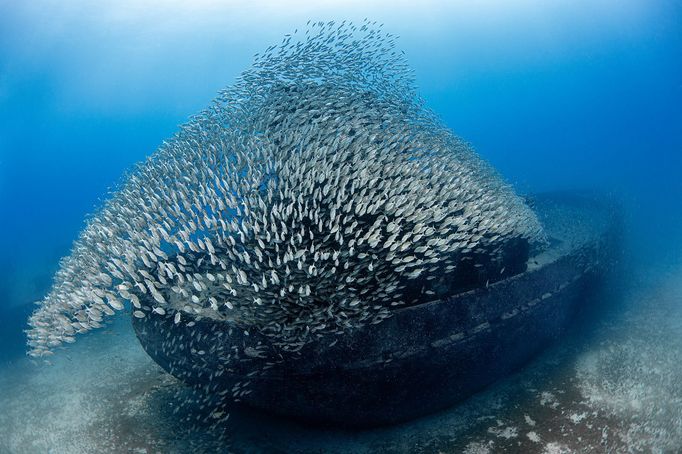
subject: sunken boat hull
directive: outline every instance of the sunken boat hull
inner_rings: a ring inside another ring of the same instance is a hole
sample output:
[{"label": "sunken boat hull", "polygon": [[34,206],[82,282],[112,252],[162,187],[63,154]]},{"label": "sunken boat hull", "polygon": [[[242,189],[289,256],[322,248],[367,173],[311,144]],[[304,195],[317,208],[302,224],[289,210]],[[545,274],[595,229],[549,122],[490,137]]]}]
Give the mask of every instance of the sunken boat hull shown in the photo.
[{"label": "sunken boat hull", "polygon": [[[268,347],[268,340],[254,332],[248,334],[224,323],[206,319],[197,320],[195,325],[174,324],[172,315],[131,319],[137,335],[146,352],[168,372],[191,384],[208,385],[216,392],[231,390],[236,383],[250,382],[248,394],[239,396],[240,402],[267,412],[310,422],[365,427],[404,421],[448,407],[516,370],[560,336],[579,307],[592,299],[617,257],[620,222],[611,204],[585,196],[564,194],[548,194],[535,197],[532,202],[552,243],[548,249],[530,259],[527,271],[489,285],[447,298],[395,310],[389,319],[308,344],[295,354],[283,355],[278,363],[264,368],[265,360],[253,355],[244,355],[242,360],[228,367],[223,358],[232,353],[258,351]],[[181,349],[176,342],[171,349],[168,338],[185,339]]]}]

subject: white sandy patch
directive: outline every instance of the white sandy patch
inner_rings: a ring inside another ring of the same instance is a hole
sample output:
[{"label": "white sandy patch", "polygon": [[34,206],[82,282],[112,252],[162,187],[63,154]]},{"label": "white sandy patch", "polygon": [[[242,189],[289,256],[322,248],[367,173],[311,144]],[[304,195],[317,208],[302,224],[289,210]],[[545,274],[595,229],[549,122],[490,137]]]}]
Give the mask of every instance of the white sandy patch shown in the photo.
[{"label": "white sandy patch", "polygon": [[492,441],[486,443],[472,442],[467,445],[462,454],[489,454],[493,452],[493,447],[494,445]]},{"label": "white sandy patch", "polygon": [[536,432],[532,431],[531,431],[526,434],[526,435],[528,439],[535,443],[537,443],[541,442],[541,440],[539,436]]},{"label": "white sandy patch", "polygon": [[[634,450],[648,450],[652,448],[675,451],[682,450],[682,360],[682,275],[669,280],[649,294],[642,295],[641,307],[627,313],[622,325],[615,331],[613,336],[602,341],[598,347],[583,354],[576,363],[576,374],[579,388],[590,406],[603,410],[612,416],[630,421],[625,432],[618,435]],[[570,416],[574,420],[581,416]]]},{"label": "white sandy patch", "polygon": [[542,454],[573,454],[571,450],[567,447],[558,443],[554,442],[549,442],[545,447]]}]

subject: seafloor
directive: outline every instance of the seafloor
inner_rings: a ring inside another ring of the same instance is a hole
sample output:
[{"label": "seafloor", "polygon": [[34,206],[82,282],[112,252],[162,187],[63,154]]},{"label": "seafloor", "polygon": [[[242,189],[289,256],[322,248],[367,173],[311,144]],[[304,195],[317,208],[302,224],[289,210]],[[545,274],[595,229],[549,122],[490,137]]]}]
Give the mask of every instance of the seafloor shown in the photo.
[{"label": "seafloor", "polygon": [[523,370],[449,410],[407,424],[362,432],[347,432],[309,428],[243,411],[234,411],[223,432],[203,430],[179,421],[188,415],[201,421],[211,409],[191,408],[181,410],[183,418],[173,412],[176,394],[185,392],[183,386],[153,363],[140,348],[129,325],[122,319],[108,329],[90,334],[50,358],[51,365],[23,359],[0,371],[0,453],[80,453],[299,452],[310,453],[345,452],[404,452],[485,453],[489,452],[568,453],[682,452],[682,266],[633,276],[615,285],[620,291],[604,296],[579,317],[568,334]]}]

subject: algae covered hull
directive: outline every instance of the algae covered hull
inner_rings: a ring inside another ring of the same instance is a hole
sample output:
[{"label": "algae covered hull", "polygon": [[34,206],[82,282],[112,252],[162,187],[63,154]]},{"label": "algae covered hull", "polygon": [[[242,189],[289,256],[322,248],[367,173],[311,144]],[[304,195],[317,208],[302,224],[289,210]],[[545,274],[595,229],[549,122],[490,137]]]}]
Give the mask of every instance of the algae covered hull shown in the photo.
[{"label": "algae covered hull", "polygon": [[[612,205],[603,200],[577,194],[551,193],[533,197],[531,203],[543,223],[551,243],[549,248],[530,258],[525,272],[480,288],[439,300],[394,310],[391,317],[378,324],[364,326],[338,336],[331,336],[309,344],[296,354],[282,353],[276,365],[263,368],[265,360],[252,353],[228,368],[221,359],[225,351],[257,352],[268,346],[268,339],[253,332],[246,336],[242,330],[229,328],[225,323],[206,319],[197,320],[190,328],[185,323],[175,324],[172,316],[132,318],[138,339],[148,354],[168,372],[191,384],[209,384],[216,393],[231,389],[236,384],[248,380],[250,392],[239,397],[242,403],[268,412],[311,422],[361,427],[405,421],[452,405],[517,369],[562,334],[575,311],[595,293],[617,257],[620,233],[620,220]],[[187,340],[183,349],[165,347],[170,336]]]}]

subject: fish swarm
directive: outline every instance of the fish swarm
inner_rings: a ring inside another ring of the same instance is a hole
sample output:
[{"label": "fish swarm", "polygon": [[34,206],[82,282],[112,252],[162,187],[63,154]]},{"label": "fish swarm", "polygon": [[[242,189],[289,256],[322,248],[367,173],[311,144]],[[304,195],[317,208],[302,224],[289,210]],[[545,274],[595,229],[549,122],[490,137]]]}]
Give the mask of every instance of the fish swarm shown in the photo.
[{"label": "fish swarm", "polygon": [[138,165],[88,222],[55,276],[53,287],[30,318],[29,355],[44,356],[76,335],[101,326],[105,317],[129,309],[134,317],[172,317],[177,324],[204,317],[228,321],[248,329],[256,329],[283,345],[301,345],[314,338],[389,318],[392,308],[439,296],[436,284],[481,252],[492,262],[501,261],[505,245],[512,239],[534,244],[543,243],[542,228],[534,214],[510,187],[462,141],[453,135],[423,103],[415,91],[412,74],[391,35],[368,23],[312,23],[305,32],[287,36],[280,45],[268,48],[234,84],[221,92],[209,108],[194,117],[144,162]]}]

